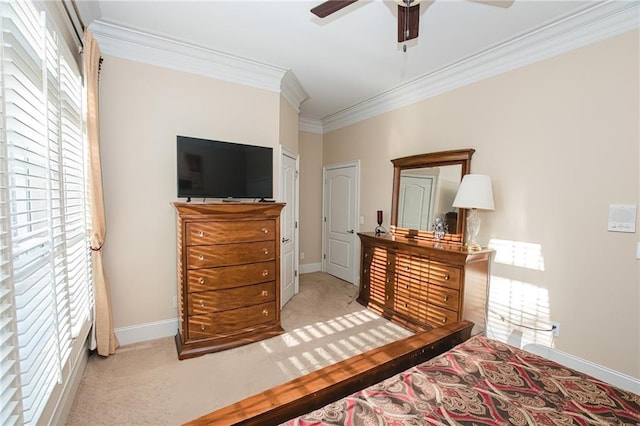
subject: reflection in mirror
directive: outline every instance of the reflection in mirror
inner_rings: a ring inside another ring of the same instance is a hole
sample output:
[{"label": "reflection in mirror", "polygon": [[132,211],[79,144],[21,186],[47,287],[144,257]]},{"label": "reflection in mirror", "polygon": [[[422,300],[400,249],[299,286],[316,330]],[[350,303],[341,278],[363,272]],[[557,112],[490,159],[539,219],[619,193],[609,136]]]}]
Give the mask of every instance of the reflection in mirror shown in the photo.
[{"label": "reflection in mirror", "polygon": [[[449,243],[462,244],[466,211],[453,208],[452,204],[463,175],[470,173],[471,159],[475,149],[461,149],[455,150],[420,154],[391,160],[394,166],[391,218],[391,233],[396,235],[428,240],[441,239]],[[439,232],[434,233],[432,225],[437,218],[443,218],[448,227],[447,234],[443,235]]]},{"label": "reflection in mirror", "polygon": [[419,168],[406,170],[402,170],[400,176],[400,186],[399,193],[397,226],[403,228],[432,231],[434,222],[437,217],[442,217],[451,233],[457,233],[457,211],[452,206],[460,181],[462,173],[461,164],[448,166]]}]

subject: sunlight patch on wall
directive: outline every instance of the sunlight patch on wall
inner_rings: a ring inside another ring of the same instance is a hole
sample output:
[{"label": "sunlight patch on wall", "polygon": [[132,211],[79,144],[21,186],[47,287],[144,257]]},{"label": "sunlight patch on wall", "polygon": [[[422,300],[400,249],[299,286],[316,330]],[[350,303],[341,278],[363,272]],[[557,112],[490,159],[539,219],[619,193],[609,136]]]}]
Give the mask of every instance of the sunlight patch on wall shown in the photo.
[{"label": "sunlight patch on wall", "polygon": [[535,270],[544,271],[544,259],[542,253],[542,246],[537,243],[530,243],[517,241],[494,239],[489,240],[488,247],[496,251],[494,262],[509,265]]},{"label": "sunlight patch on wall", "polygon": [[553,337],[551,331],[549,297],[547,289],[528,283],[493,275],[491,279],[488,307],[487,336],[519,347],[532,343],[537,343],[548,346],[553,346]]}]

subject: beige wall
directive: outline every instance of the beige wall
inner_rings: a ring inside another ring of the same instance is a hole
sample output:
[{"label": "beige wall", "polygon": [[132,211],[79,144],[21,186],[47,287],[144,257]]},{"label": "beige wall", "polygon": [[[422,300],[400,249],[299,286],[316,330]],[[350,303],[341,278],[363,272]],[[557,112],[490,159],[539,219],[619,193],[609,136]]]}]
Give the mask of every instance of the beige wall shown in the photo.
[{"label": "beige wall", "polygon": [[[640,184],[639,169],[639,32],[633,32],[489,79],[324,135],[323,144],[324,164],[361,159],[361,214],[365,216],[364,230],[373,230],[375,210],[383,208],[387,224],[391,201],[392,169],[390,159],[413,154],[459,148],[476,148],[471,171],[491,175],[494,187],[496,211],[482,214],[483,222],[479,242],[500,240],[540,248],[543,266],[536,268],[508,264],[495,262],[492,271],[493,287],[512,291],[511,310],[521,309],[525,322],[532,308],[541,318],[561,323],[561,335],[553,342],[557,349],[636,377],[640,377],[640,275],[634,249],[639,235],[607,232],[608,205],[622,203],[637,204]],[[517,301],[516,293],[530,295]]]},{"label": "beige wall", "polygon": [[176,200],[176,134],[238,142],[278,148],[280,133],[280,94],[112,57],[105,57],[100,78],[101,141],[107,234],[104,250],[106,269],[111,288],[115,328],[130,326],[176,318],[177,312],[171,305],[176,292],[175,212],[169,203]]},{"label": "beige wall", "polygon": [[304,259],[300,258],[300,265],[316,265],[321,263],[322,234],[322,155],[322,135],[308,132],[300,132],[299,136],[300,160],[300,176],[299,180],[300,196],[300,253],[304,253]]}]

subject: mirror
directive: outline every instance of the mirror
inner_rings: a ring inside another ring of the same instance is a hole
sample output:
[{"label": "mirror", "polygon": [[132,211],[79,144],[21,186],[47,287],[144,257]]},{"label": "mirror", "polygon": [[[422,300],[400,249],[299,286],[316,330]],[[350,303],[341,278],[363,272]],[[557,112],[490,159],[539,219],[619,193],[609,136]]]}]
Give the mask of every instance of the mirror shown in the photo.
[{"label": "mirror", "polygon": [[466,216],[466,210],[459,211],[451,206],[463,175],[470,172],[471,157],[476,150],[470,149],[421,154],[392,160],[394,167],[394,175],[391,220],[391,226],[394,233],[417,238],[436,239],[433,231],[432,226],[437,217],[441,217],[448,226],[448,233],[441,239],[448,242],[462,243]]}]

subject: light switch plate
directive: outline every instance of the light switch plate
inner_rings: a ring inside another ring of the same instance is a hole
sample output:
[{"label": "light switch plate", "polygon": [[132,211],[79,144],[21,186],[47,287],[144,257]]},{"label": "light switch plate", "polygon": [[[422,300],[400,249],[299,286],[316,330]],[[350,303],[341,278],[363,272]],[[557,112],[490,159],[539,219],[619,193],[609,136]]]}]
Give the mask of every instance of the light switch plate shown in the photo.
[{"label": "light switch plate", "polygon": [[636,215],[637,205],[631,205],[613,204],[609,206],[608,231],[634,233],[636,225]]}]

